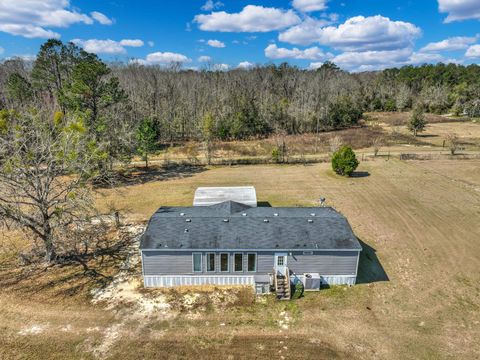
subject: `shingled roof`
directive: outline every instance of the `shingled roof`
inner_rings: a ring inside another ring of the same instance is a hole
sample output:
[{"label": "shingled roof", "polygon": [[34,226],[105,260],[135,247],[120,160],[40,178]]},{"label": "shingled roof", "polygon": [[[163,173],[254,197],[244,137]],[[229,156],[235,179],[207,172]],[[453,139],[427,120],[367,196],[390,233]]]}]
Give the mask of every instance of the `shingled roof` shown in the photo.
[{"label": "shingled roof", "polygon": [[147,228],[141,239],[140,248],[144,250],[149,249],[226,249],[248,249],[257,250],[266,249],[299,250],[362,250],[360,245],[345,217],[333,209],[328,207],[252,207],[232,201],[226,201],[215,205],[200,207],[162,207],[156,211],[150,220]]}]

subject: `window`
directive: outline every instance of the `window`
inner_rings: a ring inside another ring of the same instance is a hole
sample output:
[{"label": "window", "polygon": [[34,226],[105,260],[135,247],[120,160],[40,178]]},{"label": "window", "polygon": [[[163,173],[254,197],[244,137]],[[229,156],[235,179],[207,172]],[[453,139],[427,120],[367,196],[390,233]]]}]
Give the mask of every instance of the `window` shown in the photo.
[{"label": "window", "polygon": [[278,256],[277,259],[277,265],[279,266],[283,266],[284,264],[284,256]]},{"label": "window", "polygon": [[256,254],[254,253],[249,253],[247,256],[247,271],[251,272],[255,272],[256,270]]},{"label": "window", "polygon": [[215,270],[215,254],[213,253],[207,253],[207,271],[210,272],[214,272]]},{"label": "window", "polygon": [[229,254],[227,253],[221,253],[220,256],[220,271],[223,272],[228,272],[229,270]]},{"label": "window", "polygon": [[202,254],[200,253],[194,253],[192,254],[193,260],[193,271],[196,272],[202,272]]},{"label": "window", "polygon": [[243,254],[241,253],[235,253],[234,256],[234,271],[237,272],[242,272],[243,270]]}]

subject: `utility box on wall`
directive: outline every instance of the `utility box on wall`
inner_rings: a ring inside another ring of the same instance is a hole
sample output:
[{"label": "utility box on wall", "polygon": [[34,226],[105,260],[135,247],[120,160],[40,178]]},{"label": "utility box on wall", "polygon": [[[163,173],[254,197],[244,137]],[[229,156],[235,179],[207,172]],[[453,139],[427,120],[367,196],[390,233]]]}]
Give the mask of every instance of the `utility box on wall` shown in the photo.
[{"label": "utility box on wall", "polygon": [[321,280],[320,274],[318,273],[304,273],[304,290],[307,291],[316,291],[320,290]]}]

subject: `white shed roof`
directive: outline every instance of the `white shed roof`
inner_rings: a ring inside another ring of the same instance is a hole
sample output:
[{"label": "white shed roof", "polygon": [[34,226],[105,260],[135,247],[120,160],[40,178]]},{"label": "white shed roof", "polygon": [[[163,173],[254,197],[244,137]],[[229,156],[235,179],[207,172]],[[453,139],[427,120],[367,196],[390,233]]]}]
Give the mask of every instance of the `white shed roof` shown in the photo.
[{"label": "white shed roof", "polygon": [[255,188],[252,186],[239,186],[237,187],[199,187],[195,192],[193,206],[207,206],[221,203],[228,200],[233,201],[254,207],[257,207],[257,200]]}]

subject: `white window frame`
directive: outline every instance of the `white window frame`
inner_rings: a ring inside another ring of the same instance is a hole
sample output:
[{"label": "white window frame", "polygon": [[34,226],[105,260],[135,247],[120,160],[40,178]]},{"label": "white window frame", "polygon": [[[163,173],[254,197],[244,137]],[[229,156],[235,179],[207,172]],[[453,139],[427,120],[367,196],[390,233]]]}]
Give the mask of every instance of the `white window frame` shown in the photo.
[{"label": "white window frame", "polygon": [[[200,252],[193,252],[192,255],[192,272],[196,273],[200,273],[203,272],[203,254]],[[200,269],[199,271],[195,270],[195,260],[194,262],[195,255],[199,255],[200,257]]]},{"label": "white window frame", "polygon": [[[244,271],[244,254],[241,252],[235,252],[233,255],[233,268],[234,272],[239,273],[243,273]],[[236,254],[241,255],[241,259],[242,269],[240,270],[236,270],[236,266],[235,255],[238,255]]]},{"label": "white window frame", "polygon": [[[219,271],[222,272],[230,272],[230,254],[225,252],[221,252],[220,254],[219,252]],[[227,270],[222,270],[222,255],[227,255]]]},{"label": "white window frame", "polygon": [[[208,252],[207,254],[206,252],[206,271],[210,273],[212,273],[216,272],[216,253],[212,252]],[[213,270],[210,270],[208,269],[209,265],[209,255],[213,255],[214,262],[213,265]]]},{"label": "white window frame", "polygon": [[[280,266],[285,266],[285,256],[281,255],[282,256],[278,256],[277,259],[277,264],[275,265]],[[279,259],[280,260],[282,260],[281,264],[280,262]]]},{"label": "white window frame", "polygon": [[[248,254],[247,252],[247,272],[257,272],[257,260],[258,258],[257,253],[253,252],[249,252]],[[251,255],[255,255],[255,264],[254,262],[255,267],[254,270],[249,270],[249,261],[248,256]]]}]

